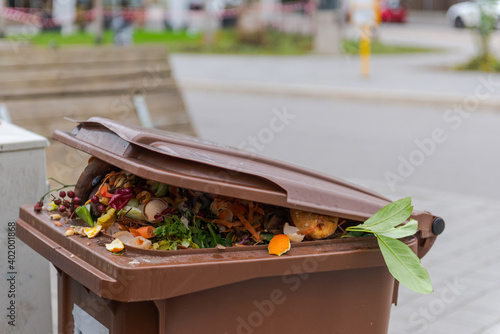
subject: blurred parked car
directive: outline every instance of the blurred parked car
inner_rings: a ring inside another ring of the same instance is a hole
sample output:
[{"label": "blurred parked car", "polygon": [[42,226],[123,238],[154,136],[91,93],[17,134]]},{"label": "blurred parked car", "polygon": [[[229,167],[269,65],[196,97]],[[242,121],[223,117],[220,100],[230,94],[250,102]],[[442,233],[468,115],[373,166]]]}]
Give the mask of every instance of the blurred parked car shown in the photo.
[{"label": "blurred parked car", "polygon": [[[406,22],[407,16],[407,12],[406,8],[402,5],[401,0],[379,0],[380,20],[382,22],[397,22],[402,23]],[[354,20],[353,16],[356,9],[356,0],[345,0],[344,5],[346,16],[346,21],[351,22],[351,20]]]},{"label": "blurred parked car", "polygon": [[380,0],[380,13],[382,22],[397,22],[401,23],[406,22],[407,16],[407,10],[403,6],[400,0]]},{"label": "blurred parked car", "polygon": [[[237,8],[243,5],[244,1],[245,0],[213,0],[209,2],[209,3],[211,7],[212,11],[223,11],[227,9],[236,8]],[[188,6],[190,10],[203,10],[205,6],[206,2],[205,0],[189,0],[188,2]]]},{"label": "blurred parked car", "polygon": [[494,0],[469,0],[469,1],[458,3],[450,7],[447,12],[447,19],[452,23],[454,27],[460,28],[471,27],[475,27],[479,25],[480,19],[480,8],[483,7],[485,11],[490,11],[497,19],[500,18],[500,1]]}]

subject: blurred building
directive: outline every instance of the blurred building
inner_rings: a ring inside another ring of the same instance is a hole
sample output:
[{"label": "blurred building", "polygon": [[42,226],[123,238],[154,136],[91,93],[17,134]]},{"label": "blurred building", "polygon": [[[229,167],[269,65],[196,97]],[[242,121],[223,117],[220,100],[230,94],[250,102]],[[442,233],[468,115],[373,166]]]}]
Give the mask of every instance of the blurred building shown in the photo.
[{"label": "blurred building", "polygon": [[[238,10],[246,0],[102,0],[104,8],[104,28],[110,28],[112,20],[118,17],[126,22],[152,30],[175,29],[187,29],[194,31],[203,29],[206,25],[206,17],[203,13],[208,13],[208,17],[217,17],[220,22],[216,24],[223,26],[229,22],[233,26],[238,14]],[[7,6],[24,13],[28,16],[35,15],[42,18],[40,29],[62,29],[62,33],[70,33],[76,30],[93,29],[95,0],[6,0]],[[308,0],[254,0],[260,7],[260,15],[262,21],[272,25],[274,23],[286,26],[287,20],[293,22],[298,11],[293,8],[294,4],[307,4]],[[462,0],[401,0],[404,7],[410,10],[417,10],[431,12],[444,12],[452,5]],[[319,8],[326,3],[336,7],[346,8],[350,0],[315,0]],[[22,24],[30,19],[15,21],[16,14],[11,22],[7,16],[7,24]],[[300,26],[304,24],[295,22],[294,26]],[[314,8],[309,14],[313,15]]]}]

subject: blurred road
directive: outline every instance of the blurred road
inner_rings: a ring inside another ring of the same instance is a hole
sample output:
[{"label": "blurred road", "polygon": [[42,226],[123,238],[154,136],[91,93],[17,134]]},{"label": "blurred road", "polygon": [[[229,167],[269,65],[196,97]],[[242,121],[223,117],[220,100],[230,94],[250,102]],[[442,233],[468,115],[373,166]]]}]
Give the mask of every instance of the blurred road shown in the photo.
[{"label": "blurred road", "polygon": [[[499,199],[500,178],[497,178],[500,160],[496,145],[500,140],[500,115],[491,110],[475,112],[466,120],[455,114],[458,123],[445,121],[446,109],[441,107],[413,105],[331,100],[246,94],[231,94],[223,95],[189,90],[185,95],[199,135],[204,138],[234,146],[253,147],[257,152],[311,168],[346,179],[365,179],[385,184],[388,179],[395,185],[388,190],[395,193],[402,185],[407,185],[465,194]],[[282,131],[269,134],[270,124],[275,116],[272,110],[290,115],[289,123]],[[443,141],[433,141],[433,132],[443,130]],[[251,144],[251,138],[257,138],[256,144]]]},{"label": "blurred road", "polygon": [[[448,69],[474,54],[474,37],[470,31],[452,29],[444,21],[429,25],[418,21],[410,24],[382,26],[379,37],[385,42],[443,48],[441,52],[409,55],[373,56],[372,61],[372,75],[368,80],[359,76],[359,58],[341,56],[259,57],[195,55],[173,55],[172,62],[175,73],[183,90],[188,109],[200,137],[250,150],[337,176],[378,191],[393,199],[411,195],[416,208],[428,210],[445,218],[448,224],[446,230],[423,261],[431,276],[435,290],[433,294],[422,297],[401,286],[398,306],[393,309],[390,325],[390,334],[419,333],[500,334],[500,267],[499,263],[500,233],[498,226],[500,187],[499,167],[500,157],[496,147],[500,140],[500,76],[452,71]],[[500,34],[496,32],[493,40],[498,41]]]}]

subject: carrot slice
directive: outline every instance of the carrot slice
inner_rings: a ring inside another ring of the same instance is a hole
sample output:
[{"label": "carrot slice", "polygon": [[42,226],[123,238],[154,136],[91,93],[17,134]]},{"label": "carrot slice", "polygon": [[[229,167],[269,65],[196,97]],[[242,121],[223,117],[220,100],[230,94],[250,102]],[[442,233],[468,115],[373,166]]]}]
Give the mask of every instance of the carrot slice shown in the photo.
[{"label": "carrot slice", "polygon": [[144,226],[139,228],[135,231],[141,236],[144,238],[149,239],[154,237],[155,236],[154,232],[155,228],[152,226]]},{"label": "carrot slice", "polygon": [[108,186],[109,185],[105,184],[101,187],[100,192],[101,196],[104,197],[108,198],[112,198],[114,195],[108,192]]},{"label": "carrot slice", "polygon": [[217,219],[215,219],[211,222],[230,228],[232,228],[236,226],[240,226],[241,225],[240,222],[231,223],[223,220]]},{"label": "carrot slice", "polygon": [[257,206],[256,205],[255,212],[256,212],[262,215],[265,215],[265,213],[263,209]]},{"label": "carrot slice", "polygon": [[248,221],[248,222],[252,223],[253,221],[254,205],[255,204],[251,201],[249,201],[248,204],[249,204]]},{"label": "carrot slice", "polygon": [[228,216],[228,211],[226,210],[221,210],[218,215],[218,218],[221,220],[226,220],[226,219]]},{"label": "carrot slice", "polygon": [[129,232],[133,234],[132,235],[135,237],[140,236],[142,235],[136,230],[138,229],[133,228],[129,228]]},{"label": "carrot slice", "polygon": [[233,215],[237,216],[238,214],[242,213],[246,213],[248,211],[246,207],[242,205],[237,203],[233,203],[231,206],[230,210],[232,211]]},{"label": "carrot slice", "polygon": [[255,229],[245,218],[242,214],[238,214],[237,216],[243,224],[247,230],[251,233],[255,241],[260,241],[260,236],[258,232]]}]

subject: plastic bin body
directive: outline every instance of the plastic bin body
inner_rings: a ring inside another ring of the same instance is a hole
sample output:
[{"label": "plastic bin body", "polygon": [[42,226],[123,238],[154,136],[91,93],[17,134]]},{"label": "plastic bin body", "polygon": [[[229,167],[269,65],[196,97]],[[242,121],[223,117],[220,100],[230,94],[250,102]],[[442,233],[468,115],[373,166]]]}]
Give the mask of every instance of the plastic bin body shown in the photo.
[{"label": "plastic bin body", "polygon": [[[23,206],[18,224],[19,237],[58,267],[59,317],[60,333],[73,333],[75,304],[112,333],[280,333],[285,330],[294,333],[310,332],[327,333],[333,330],[343,333],[386,333],[395,290],[394,279],[388,271],[374,238],[370,237],[301,242],[281,257],[267,255],[266,246],[254,246],[247,249],[221,250],[206,249],[186,255],[167,251],[155,256],[128,249],[123,256],[115,256],[103,248],[103,237],[94,239],[65,237],[63,228],[55,226],[48,216],[32,212],[32,206]],[[416,251],[418,239],[411,237],[405,242]]]},{"label": "plastic bin body", "polygon": [[[103,299],[61,271],[59,278],[60,292],[64,297],[59,300],[59,328],[64,328],[63,333],[74,333],[74,315],[75,305],[85,310],[87,314],[112,333],[260,333],[387,333],[394,281],[384,267],[377,268],[350,270],[259,278],[163,300],[126,303]],[[85,334],[84,328],[81,324],[77,324],[78,329]],[[350,282],[336,287],[334,282]],[[352,301],[365,301],[358,304]]]},{"label": "plastic bin body", "polygon": [[[268,255],[267,246],[232,247],[224,249],[165,251],[142,250],[128,247],[121,257],[109,252],[102,246],[111,239],[105,235],[90,239],[64,236],[65,227],[55,226],[46,212],[35,213],[31,205],[21,207],[18,223],[18,236],[57,267],[59,278],[59,326],[61,333],[73,333],[76,326],[82,333],[100,331],[104,333],[304,333],[387,333],[391,304],[397,300],[397,285],[387,268],[374,237],[309,241],[294,244],[288,253],[280,257]],[[343,181],[275,161],[193,139],[128,126],[98,118],[81,123],[72,133],[56,133],[54,138],[94,156],[95,160],[83,171],[75,189],[81,198],[89,198],[89,180],[115,166],[145,178],[185,188],[363,221],[390,201],[386,198]],[[427,212],[415,212],[413,217],[419,221],[419,233],[404,240],[420,257],[430,249],[436,237],[432,231],[433,216]]]}]

